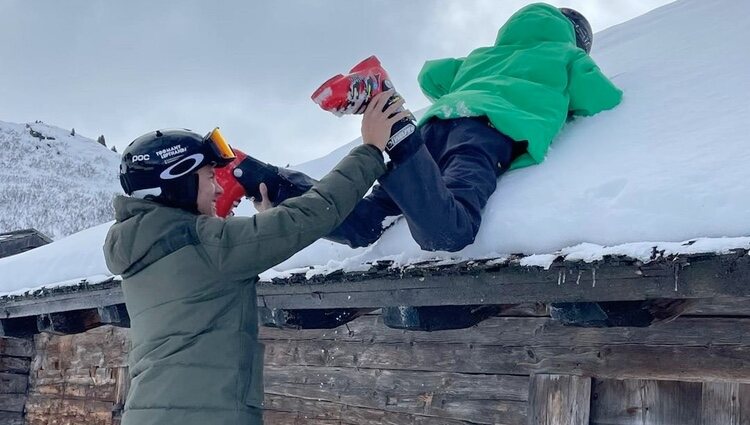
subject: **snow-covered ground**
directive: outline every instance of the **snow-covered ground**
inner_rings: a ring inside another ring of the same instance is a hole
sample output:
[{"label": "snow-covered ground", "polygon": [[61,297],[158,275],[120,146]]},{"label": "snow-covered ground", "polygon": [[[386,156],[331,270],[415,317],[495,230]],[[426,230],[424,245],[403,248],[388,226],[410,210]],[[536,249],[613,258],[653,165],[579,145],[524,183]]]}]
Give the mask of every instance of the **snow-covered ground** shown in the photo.
[{"label": "snow-covered ground", "polygon": [[[750,150],[744,128],[750,120],[750,55],[747,51],[750,33],[745,17],[750,15],[750,2],[733,0],[682,0],[597,34],[592,55],[607,75],[626,93],[623,103],[614,110],[570,123],[556,140],[544,164],[514,171],[503,176],[484,213],[484,220],[476,242],[459,253],[424,252],[417,247],[402,219],[389,229],[375,245],[355,250],[321,240],[261,276],[267,279],[314,265],[310,273],[323,273],[337,269],[356,270],[377,259],[390,259],[401,265],[428,259],[459,260],[478,258],[501,258],[515,252],[531,255],[522,264],[546,266],[559,254],[589,262],[608,254],[623,254],[648,261],[654,246],[666,253],[723,252],[733,248],[750,248],[750,184]],[[100,248],[108,225],[102,225],[42,248],[0,260],[0,293],[13,293],[57,282],[74,282],[88,276],[108,276]],[[327,156],[296,167],[319,178],[349,149],[344,147]],[[57,261],[58,266],[35,269],[41,258]]]},{"label": "snow-covered ground", "polygon": [[121,191],[117,174],[120,156],[93,140],[79,135],[71,136],[71,129],[63,129],[42,123],[17,124],[0,122],[0,233],[34,227],[55,240],[112,219],[114,214],[111,201],[115,194]]}]

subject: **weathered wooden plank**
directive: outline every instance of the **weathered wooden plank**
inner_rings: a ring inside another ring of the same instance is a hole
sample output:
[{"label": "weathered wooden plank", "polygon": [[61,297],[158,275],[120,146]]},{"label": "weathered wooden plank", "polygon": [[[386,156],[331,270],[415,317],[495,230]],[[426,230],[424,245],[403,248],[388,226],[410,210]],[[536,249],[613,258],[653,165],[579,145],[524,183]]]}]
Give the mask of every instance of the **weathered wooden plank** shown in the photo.
[{"label": "weathered wooden plank", "polygon": [[539,302],[534,303],[509,304],[504,306],[498,316],[507,317],[540,317],[549,316],[546,304]]},{"label": "weathered wooden plank", "polygon": [[0,258],[2,258],[24,252],[34,248],[39,247],[52,242],[50,238],[35,229],[29,229],[19,230],[8,232],[3,232],[0,236]]},{"label": "weathered wooden plank", "polygon": [[327,401],[353,406],[377,409],[386,411],[424,415],[483,423],[518,422],[525,418],[525,402],[528,396],[528,378],[523,376],[482,375],[478,374],[468,375],[448,373],[398,371],[374,369],[355,369],[285,366],[266,366],[264,376],[266,392],[271,394]]},{"label": "weathered wooden plank", "polygon": [[114,401],[116,390],[113,383],[92,384],[92,383],[87,384],[76,382],[67,382],[66,378],[51,379],[35,379],[33,385],[30,389],[31,393],[53,397],[70,398],[78,398],[90,400],[109,401]]},{"label": "weathered wooden plank", "polygon": [[750,346],[710,346],[696,347],[633,345],[559,346],[520,346],[514,347],[429,343],[397,344],[372,344],[335,341],[266,341],[266,364],[279,366],[296,365],[404,370],[420,370],[471,373],[528,375],[536,373],[584,375],[626,379],[631,378],[645,378],[693,381],[714,380],[750,383]]},{"label": "weathered wooden plank", "polygon": [[94,365],[100,369],[109,368],[110,370],[127,364],[127,356],[129,344],[128,337],[128,329],[110,326],[103,326],[81,334],[59,336],[45,333],[35,335],[35,343],[38,354],[34,361],[37,366],[33,369],[47,371],[71,369],[70,364],[83,365]]},{"label": "weathered wooden plank", "polygon": [[[546,303],[536,302],[534,303],[506,304],[498,305],[499,309],[497,316],[502,317],[548,317],[549,315]],[[360,317],[372,316],[376,317],[381,315],[381,309],[377,309],[369,313]]]},{"label": "weathered wooden plank", "polygon": [[47,425],[51,423],[84,425],[111,425],[112,419],[112,402],[74,398],[59,398],[29,394],[26,405],[26,425]]},{"label": "weathered wooden plank", "polygon": [[10,393],[4,393],[0,392],[0,411],[13,412],[23,412],[24,407],[26,400],[26,394]]},{"label": "weathered wooden plank", "polygon": [[26,339],[6,337],[0,337],[0,356],[30,357],[32,357],[34,352],[33,344],[31,339]]},{"label": "weathered wooden plank", "polygon": [[130,385],[130,378],[128,372],[129,368],[126,366],[117,368],[116,375],[116,381],[113,414],[113,418],[120,419],[124,411],[124,407],[129,389]]},{"label": "weathered wooden plank", "polygon": [[0,393],[11,394],[26,394],[29,379],[28,375],[17,374],[7,373],[0,373]]},{"label": "weathered wooden plank", "polygon": [[740,412],[740,425],[750,425],[750,384],[741,384],[739,390]]},{"label": "weathered wooden plank", "polygon": [[[669,424],[692,425],[701,425],[701,419],[702,383],[646,380],[603,380],[595,379],[593,389],[591,415],[591,425],[664,425]],[[711,424],[718,425],[720,421]]]},{"label": "weathered wooden plank", "polygon": [[333,419],[329,420],[308,418],[304,413],[294,412],[286,412],[271,410],[264,410],[263,414],[264,418],[264,423],[278,425],[340,425],[343,423],[339,420]]},{"label": "weathered wooden plank", "polygon": [[31,360],[27,358],[15,357],[4,357],[0,356],[0,372],[7,372],[11,373],[24,374],[28,375],[30,367]]},{"label": "weathered wooden plank", "polygon": [[740,425],[740,413],[739,390],[740,384],[736,383],[728,383],[704,382],[702,390],[701,425],[713,425],[717,424],[728,425]]},{"label": "weathered wooden plank", "polygon": [[[415,415],[351,406],[324,401],[320,401],[294,397],[279,396],[267,394],[265,400],[265,416],[267,423],[304,425],[313,424],[326,424],[330,423],[346,425],[401,425],[405,424],[424,425],[476,425],[478,423],[419,415]],[[288,414],[283,416],[285,420],[291,419],[288,413],[296,413],[292,422],[270,422],[269,420],[275,412],[283,412]],[[525,425],[525,422],[500,422],[496,425]]]},{"label": "weathered wooden plank", "polygon": [[484,321],[470,329],[424,332],[413,332],[388,328],[383,324],[381,316],[365,316],[352,321],[345,326],[329,330],[300,330],[268,328],[260,328],[260,338],[264,340],[331,340],[374,343],[406,343],[429,342],[433,343],[516,346],[551,345],[563,345],[570,346],[607,344],[611,345],[643,343],[649,345],[691,345],[695,346],[716,345],[750,345],[750,319],[738,318],[711,318],[693,317],[679,318],[673,322],[659,324],[646,328],[581,328],[564,326],[548,318],[495,317]]},{"label": "weathered wooden plank", "polygon": [[118,281],[110,280],[101,283],[102,288],[81,289],[76,291],[59,293],[54,292],[40,296],[28,297],[17,299],[8,299],[0,301],[0,317],[7,318],[42,315],[42,314],[102,307],[120,304],[124,304],[124,298]]},{"label": "weathered wooden plank", "polygon": [[[594,263],[572,262],[557,262],[548,269],[521,266],[517,260],[509,264],[497,264],[478,262],[440,267],[414,267],[406,269],[331,275],[312,279],[301,284],[292,279],[282,284],[262,283],[258,285],[259,304],[274,308],[372,308],[401,305],[433,305],[508,304],[529,302],[600,301],[633,300],[651,298],[711,298],[719,296],[750,297],[750,256],[741,250],[735,253],[720,255],[709,254],[659,258],[647,265],[631,259],[610,258]],[[68,292],[52,292],[37,296],[0,300],[0,317],[11,318],[122,304],[124,300],[118,282],[111,280],[100,285]]]},{"label": "weathered wooden plank", "polygon": [[25,425],[24,417],[22,413],[4,412],[0,411],[0,424],[7,425]]},{"label": "weathered wooden plank", "polygon": [[567,375],[554,375],[540,374],[530,376],[528,416],[528,425],[589,425],[589,418],[591,387],[591,378]]},{"label": "weathered wooden plank", "polygon": [[750,317],[750,298],[725,298],[699,299],[696,303],[686,314],[689,315],[712,316],[739,316]]},{"label": "weathered wooden plank", "polygon": [[528,302],[633,300],[651,298],[710,298],[723,295],[738,297],[750,297],[750,257],[743,252],[735,254],[680,257],[672,261],[661,260],[649,264],[604,261],[590,264],[580,263],[556,263],[549,270],[512,265],[492,271],[481,270],[473,274],[438,274],[417,270],[414,276],[364,276],[365,281],[335,281],[334,277],[322,283],[302,284],[259,284],[258,293],[262,304],[277,308],[336,308],[341,307],[368,308],[402,305],[495,304]]},{"label": "weathered wooden plank", "polygon": [[27,425],[45,425],[50,423],[92,425],[112,425],[119,420],[118,402],[122,403],[128,382],[121,380],[127,359],[128,330],[111,326],[102,326],[84,333],[71,335],[55,335],[47,333],[35,335],[35,341],[37,355],[34,357],[26,410]]}]

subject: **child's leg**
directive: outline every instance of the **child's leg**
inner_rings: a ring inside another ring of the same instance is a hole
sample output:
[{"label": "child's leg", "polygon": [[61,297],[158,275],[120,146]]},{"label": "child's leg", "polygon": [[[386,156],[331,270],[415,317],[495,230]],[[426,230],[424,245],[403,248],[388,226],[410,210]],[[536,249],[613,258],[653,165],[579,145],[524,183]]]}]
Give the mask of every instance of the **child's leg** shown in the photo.
[{"label": "child's leg", "polygon": [[354,248],[368,246],[380,238],[385,229],[383,226],[384,218],[401,215],[401,211],[379,184],[376,184],[370,193],[361,200],[341,225],[324,237],[332,241],[348,245]]},{"label": "child's leg", "polygon": [[[361,200],[342,224],[325,237],[328,239],[354,247],[366,246],[377,240],[384,231],[382,224],[385,217],[390,216],[401,215],[400,211],[387,194],[379,185],[375,185],[371,193]],[[371,309],[301,309],[295,310],[271,309],[264,307],[258,307],[261,325],[282,328],[325,329],[335,328],[373,310]],[[310,189],[317,181],[303,173],[286,169],[278,169],[278,175],[284,178],[289,184],[282,186],[284,190],[280,191],[277,202],[300,195]]]},{"label": "child's leg", "polygon": [[[507,169],[512,159],[513,141],[488,126],[484,118],[466,118],[446,121],[434,120],[421,127],[419,135],[425,143],[413,156],[398,164],[380,180],[384,187],[403,211],[413,237],[423,249],[456,251],[473,242],[481,222],[481,211],[495,189],[498,176]],[[499,311],[497,306],[463,305],[432,307],[406,306],[382,308],[384,324],[393,328],[428,331],[471,327]]]},{"label": "child's leg", "polygon": [[393,167],[380,181],[384,189],[404,214],[413,237],[424,250],[458,251],[474,241],[481,222],[481,211],[496,188],[497,178],[511,163],[513,141],[489,126],[484,118],[463,118],[452,120],[433,120],[420,129],[419,135],[424,139],[424,144],[415,153]]},{"label": "child's leg", "polygon": [[[377,240],[385,230],[382,225],[385,218],[389,216],[396,216],[401,214],[400,210],[380,185],[376,184],[371,192],[360,201],[341,225],[324,237],[335,242],[348,245],[354,248],[368,246]],[[306,174],[293,170],[279,168],[278,174],[291,184],[284,186],[285,190],[281,190],[277,204],[289,198],[301,195],[312,187],[317,182]]]}]

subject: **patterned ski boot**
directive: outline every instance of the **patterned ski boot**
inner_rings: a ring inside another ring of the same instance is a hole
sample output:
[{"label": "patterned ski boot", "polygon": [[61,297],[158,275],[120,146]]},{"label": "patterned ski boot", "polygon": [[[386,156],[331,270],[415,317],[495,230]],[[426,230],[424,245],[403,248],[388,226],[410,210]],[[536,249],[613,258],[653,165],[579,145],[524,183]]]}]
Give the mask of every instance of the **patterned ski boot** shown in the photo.
[{"label": "patterned ski boot", "polygon": [[[393,88],[392,84],[387,73],[376,56],[371,56],[352,68],[347,75],[338,74],[325,82],[311,96],[312,100],[323,109],[338,116],[364,113],[369,101],[378,94]],[[416,123],[414,117],[410,116],[399,121],[393,125],[390,137],[386,147],[386,152],[390,152],[401,142],[416,131]],[[384,109],[402,98],[396,93],[387,102]],[[400,108],[397,112],[404,110]]]}]

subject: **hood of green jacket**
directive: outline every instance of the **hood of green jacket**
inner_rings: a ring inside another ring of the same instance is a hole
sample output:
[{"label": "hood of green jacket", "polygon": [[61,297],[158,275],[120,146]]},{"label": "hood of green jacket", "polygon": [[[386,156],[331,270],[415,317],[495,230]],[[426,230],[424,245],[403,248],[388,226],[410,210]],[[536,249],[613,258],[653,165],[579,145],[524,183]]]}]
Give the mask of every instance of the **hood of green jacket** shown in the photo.
[{"label": "hood of green jacket", "polygon": [[514,140],[526,143],[526,152],[513,161],[510,168],[518,168],[542,162],[552,141],[562,128],[570,115],[589,116],[614,107],[621,101],[622,93],[602,72],[590,56],[576,45],[573,25],[556,7],[542,3],[536,3],[520,9],[499,29],[495,45],[476,49],[463,58],[444,58],[426,62],[418,77],[422,92],[434,102],[420,119],[420,125],[432,119],[450,119],[485,116],[497,130]]},{"label": "hood of green jacket", "polygon": [[568,19],[555,7],[544,3],[537,3],[526,6],[517,12],[500,28],[494,46],[508,45],[529,46],[548,41],[557,42],[569,42],[575,45],[575,34],[572,26]]}]

